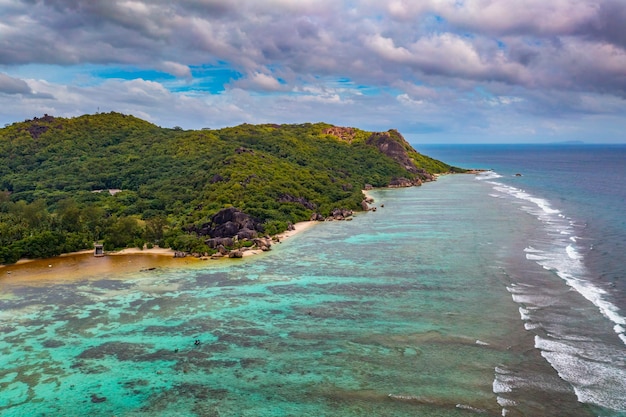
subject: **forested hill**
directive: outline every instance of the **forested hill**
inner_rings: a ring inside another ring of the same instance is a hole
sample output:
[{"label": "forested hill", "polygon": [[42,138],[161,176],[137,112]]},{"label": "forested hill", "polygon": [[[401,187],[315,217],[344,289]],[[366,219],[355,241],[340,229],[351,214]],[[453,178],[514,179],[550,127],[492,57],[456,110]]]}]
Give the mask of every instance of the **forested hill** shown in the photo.
[{"label": "forested hill", "polygon": [[378,186],[417,184],[430,179],[432,174],[456,169],[418,153],[395,130],[379,133],[366,132],[355,128],[340,128],[325,124],[277,125],[244,125],[216,130],[191,131],[162,128],[135,117],[116,113],[107,113],[67,119],[46,116],[0,128],[0,263],[10,263],[21,257],[44,257],[91,247],[94,241],[104,241],[106,249],[157,244],[183,250],[204,252],[207,235],[197,232],[211,224],[212,218],[220,209],[233,206],[262,224],[262,233],[273,234],[284,230],[289,222],[308,220],[315,212],[325,216],[335,208],[360,209],[363,196],[361,190],[367,184]]}]

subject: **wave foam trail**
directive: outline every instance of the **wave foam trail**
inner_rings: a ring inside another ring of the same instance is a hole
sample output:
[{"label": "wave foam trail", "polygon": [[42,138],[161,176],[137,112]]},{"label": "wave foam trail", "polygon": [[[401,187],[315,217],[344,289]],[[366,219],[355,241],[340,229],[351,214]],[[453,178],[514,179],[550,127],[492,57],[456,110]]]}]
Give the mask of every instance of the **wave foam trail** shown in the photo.
[{"label": "wave foam trail", "polygon": [[[590,403],[617,410],[626,410],[626,398],[616,396],[611,394],[617,392],[626,392],[626,368],[618,366],[611,362],[604,362],[590,359],[592,351],[596,357],[596,349],[601,351],[607,348],[603,345],[599,345],[591,342],[584,349],[565,342],[546,339],[535,336],[535,347],[541,350],[541,354],[555,368],[562,379],[572,382],[575,393],[581,402]],[[605,352],[606,356],[619,356],[622,352]]]},{"label": "wave foam trail", "polygon": [[[544,244],[545,248],[540,249],[532,246],[525,249],[527,259],[534,261],[546,269],[553,271],[569,285],[597,307],[603,315],[617,325],[616,330],[620,339],[626,344],[626,335],[622,326],[626,324],[626,318],[620,315],[620,309],[604,297],[608,294],[601,288],[584,279],[588,274],[583,263],[583,256],[575,246],[576,238],[571,236],[574,232],[575,223],[562,214],[559,210],[552,208],[549,202],[545,199],[536,197],[525,191],[496,181],[488,181],[493,185],[493,189],[503,194],[508,195],[525,203],[532,202],[534,206],[522,206],[522,210],[534,215],[543,223],[549,238]],[[496,173],[488,179],[496,178]]]},{"label": "wave foam trail", "polygon": [[499,174],[494,171],[484,171],[486,172],[479,173],[476,177],[476,179],[481,180],[490,180],[500,178],[503,176]]},{"label": "wave foam trail", "polygon": [[569,257],[574,260],[578,260],[582,259],[582,257],[571,244],[566,247],[566,251]]},{"label": "wave foam trail", "polygon": [[[531,240],[524,250],[525,258],[558,276],[573,292],[565,287],[548,282],[545,274],[538,272],[536,276],[520,275],[520,281],[506,286],[515,302],[520,305],[519,313],[526,330],[535,333],[535,346],[556,371],[561,379],[570,383],[580,401],[620,411],[626,411],[626,398],[622,395],[626,390],[626,356],[624,348],[626,344],[626,316],[610,299],[610,294],[601,287],[590,280],[590,272],[584,264],[586,248],[580,245],[576,231],[579,225],[551,205],[548,200],[534,196],[526,191],[496,181],[488,180],[500,198],[507,197],[522,211],[533,216],[540,224],[539,234],[529,234]],[[497,372],[494,393],[506,398],[506,394],[515,381],[505,373]],[[589,305],[581,304],[578,294],[588,301]],[[611,334],[617,334],[618,339],[611,338]],[[580,323],[590,323],[586,327]]]}]

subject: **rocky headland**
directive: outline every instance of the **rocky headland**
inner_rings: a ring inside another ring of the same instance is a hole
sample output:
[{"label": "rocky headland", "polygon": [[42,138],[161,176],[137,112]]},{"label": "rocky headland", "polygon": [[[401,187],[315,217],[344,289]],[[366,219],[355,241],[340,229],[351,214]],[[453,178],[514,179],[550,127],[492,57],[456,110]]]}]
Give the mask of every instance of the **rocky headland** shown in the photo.
[{"label": "rocky headland", "polygon": [[47,115],[0,128],[0,264],[11,264],[22,258],[45,258],[92,248],[97,241],[108,254],[127,248],[171,248],[178,256],[219,257],[239,257],[249,252],[270,250],[280,233],[292,231],[295,224],[305,221],[350,220],[356,211],[373,209],[361,191],[368,188],[417,186],[436,179],[437,174],[463,171],[418,153],[397,130],[369,132],[353,127],[340,127],[322,123],[245,125],[219,129],[186,130],[162,128],[132,116],[115,113],[101,113],[67,119]]}]

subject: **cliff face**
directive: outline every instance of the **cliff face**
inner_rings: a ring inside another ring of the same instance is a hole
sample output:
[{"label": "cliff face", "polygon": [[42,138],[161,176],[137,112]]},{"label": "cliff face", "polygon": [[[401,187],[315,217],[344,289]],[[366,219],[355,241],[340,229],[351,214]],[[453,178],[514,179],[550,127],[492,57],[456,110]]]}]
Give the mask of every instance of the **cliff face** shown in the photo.
[{"label": "cliff face", "polygon": [[434,178],[432,174],[428,172],[423,168],[417,166],[415,156],[418,154],[397,130],[393,129],[386,132],[377,132],[372,134],[366,141],[368,145],[377,147],[380,152],[394,160],[407,171],[418,176],[423,181],[432,181]]},{"label": "cliff face", "polygon": [[[390,159],[401,169],[405,171],[404,175],[410,177],[409,182],[417,184],[423,181],[430,181],[434,179],[433,173],[458,172],[464,172],[464,170],[450,166],[442,162],[421,154],[414,149],[397,130],[393,129],[385,132],[368,132],[352,127],[342,127],[326,125],[326,127],[322,130],[322,134],[330,136],[340,141],[353,145],[365,144],[376,149],[383,155]],[[394,184],[390,183],[387,185],[397,186],[397,180]]]},{"label": "cliff face", "polygon": [[389,131],[387,132],[380,132],[374,133],[367,139],[366,143],[372,146],[376,146],[380,152],[395,160],[398,163],[406,170],[412,173],[418,173],[418,170],[411,160],[404,145],[406,142],[402,136],[396,131]]}]

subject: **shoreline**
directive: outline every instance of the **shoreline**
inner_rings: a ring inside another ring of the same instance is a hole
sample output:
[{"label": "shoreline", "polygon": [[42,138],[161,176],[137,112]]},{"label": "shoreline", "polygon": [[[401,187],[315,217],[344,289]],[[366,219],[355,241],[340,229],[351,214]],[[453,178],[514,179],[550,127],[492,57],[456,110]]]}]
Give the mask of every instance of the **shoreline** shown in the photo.
[{"label": "shoreline", "polygon": [[[297,223],[293,225],[293,230],[287,230],[283,232],[271,237],[272,245],[282,243],[282,241],[299,233],[308,229],[317,223],[321,223],[316,221],[303,221]],[[243,257],[247,257],[263,253],[263,251],[259,249],[251,249],[243,252]]]},{"label": "shoreline", "polygon": [[[198,258],[191,256],[180,258],[174,258],[175,251],[169,248],[156,247],[151,249],[128,248],[114,252],[107,252],[105,256],[95,257],[93,249],[63,254],[55,257],[42,259],[22,259],[12,265],[0,265],[0,289],[6,285],[32,284],[36,283],[74,281],[78,279],[89,279],[95,277],[106,279],[110,275],[117,277],[128,273],[147,272],[162,268],[184,268],[207,264],[207,258]],[[314,221],[303,221],[295,224],[293,230],[288,230],[272,237],[274,244],[278,244],[289,238],[310,228],[318,222]],[[243,256],[247,257],[263,253],[260,249],[251,249],[243,252]],[[223,258],[216,258],[210,260],[218,261]],[[225,256],[223,259],[232,259]]]},{"label": "shoreline", "polygon": [[[151,249],[127,248],[113,252],[106,252],[104,256],[133,255],[169,255],[174,256],[175,251],[169,248],[155,247]],[[61,258],[75,257],[82,255],[94,254],[94,249],[87,249],[76,252],[64,253],[54,257],[37,259],[22,258],[13,264],[7,265],[0,264],[0,271],[4,268],[8,268],[12,266],[25,265],[34,262],[50,260]]]},{"label": "shoreline", "polygon": [[[98,257],[94,256],[94,249],[88,249],[76,252],[66,253],[50,258],[38,259],[29,259],[25,258],[18,260],[15,264],[6,265],[0,264],[0,286],[3,282],[3,279],[22,269],[29,269],[25,267],[34,263],[38,266],[30,269],[39,269],[42,265],[47,263],[48,268],[52,268],[53,264],[59,264],[59,260],[63,259],[85,257],[90,257],[98,259],[121,256],[125,256],[153,258],[157,257],[174,260],[175,266],[180,265],[182,260],[187,260],[187,263],[203,260],[210,260],[231,259],[227,256],[221,257],[202,257],[188,256],[177,258],[175,257],[176,251],[170,248],[165,248],[155,247],[150,249],[128,248],[113,252],[106,252],[104,256]],[[287,230],[271,237],[273,244],[282,243],[282,241],[310,228],[319,221],[308,220],[299,222],[293,225],[293,230]],[[264,252],[260,249],[244,249],[242,256],[244,258],[260,254]],[[370,190],[361,189],[364,199],[369,199],[373,200],[369,204],[373,203],[374,199],[369,192]],[[377,210],[373,206],[364,211]],[[475,173],[483,170],[471,170]],[[40,270],[36,272],[40,275]],[[93,264],[89,267],[95,267]]]}]

